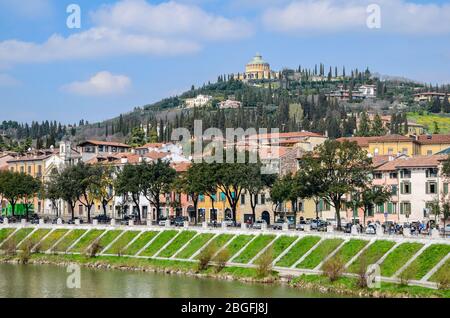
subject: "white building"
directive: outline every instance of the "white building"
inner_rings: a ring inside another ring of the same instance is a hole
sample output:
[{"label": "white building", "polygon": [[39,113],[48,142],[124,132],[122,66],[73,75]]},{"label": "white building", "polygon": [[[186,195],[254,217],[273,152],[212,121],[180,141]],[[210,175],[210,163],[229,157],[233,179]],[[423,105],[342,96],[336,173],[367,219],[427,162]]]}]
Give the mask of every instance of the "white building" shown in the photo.
[{"label": "white building", "polygon": [[376,96],[376,86],[374,85],[363,85],[358,88],[360,94],[366,98],[375,98]]},{"label": "white building", "polygon": [[227,100],[220,102],[218,105],[220,109],[236,109],[241,107],[242,103],[238,101],[232,100]]},{"label": "white building", "polygon": [[185,100],[185,107],[188,108],[200,107],[204,106],[212,100],[212,96],[206,95],[201,95],[201,94],[194,98],[189,98]]}]

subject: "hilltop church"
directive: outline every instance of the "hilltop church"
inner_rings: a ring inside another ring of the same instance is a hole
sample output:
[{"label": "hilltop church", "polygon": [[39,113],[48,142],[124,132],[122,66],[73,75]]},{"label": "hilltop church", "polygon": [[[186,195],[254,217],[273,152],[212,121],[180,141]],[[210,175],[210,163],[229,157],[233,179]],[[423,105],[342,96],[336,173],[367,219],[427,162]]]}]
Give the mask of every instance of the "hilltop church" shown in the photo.
[{"label": "hilltop church", "polygon": [[279,76],[278,72],[275,72],[270,69],[270,64],[262,59],[261,54],[257,53],[250,62],[246,65],[244,74],[238,73],[237,78],[242,81],[253,80],[264,80],[277,79]]}]

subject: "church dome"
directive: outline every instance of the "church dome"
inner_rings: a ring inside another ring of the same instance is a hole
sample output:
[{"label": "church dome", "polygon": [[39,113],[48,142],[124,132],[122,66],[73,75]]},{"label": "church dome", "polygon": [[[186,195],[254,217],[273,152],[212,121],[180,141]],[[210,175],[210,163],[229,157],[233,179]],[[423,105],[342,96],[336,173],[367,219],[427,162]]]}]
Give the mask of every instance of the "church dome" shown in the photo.
[{"label": "church dome", "polygon": [[257,53],[254,57],[248,64],[249,65],[262,64],[267,65],[268,63],[262,59],[262,58],[261,54]]}]

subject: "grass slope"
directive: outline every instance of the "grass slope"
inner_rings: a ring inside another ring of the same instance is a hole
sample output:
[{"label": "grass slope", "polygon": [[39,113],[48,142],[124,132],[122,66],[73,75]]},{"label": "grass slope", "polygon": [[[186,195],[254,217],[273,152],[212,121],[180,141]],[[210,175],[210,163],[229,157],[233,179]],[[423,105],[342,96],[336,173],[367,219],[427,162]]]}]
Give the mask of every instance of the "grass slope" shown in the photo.
[{"label": "grass slope", "polygon": [[129,246],[124,252],[125,255],[134,255],[138,252],[150,241],[158,234],[161,232],[153,231],[147,231],[140,235],[138,239]]},{"label": "grass slope", "polygon": [[99,245],[103,248],[101,249],[105,248],[115,239],[124,231],[122,230],[110,230],[106,233],[100,238],[99,243]]},{"label": "grass slope", "polygon": [[74,229],[66,236],[55,246],[54,251],[59,252],[66,252],[69,247],[80,237],[88,230],[82,229]]},{"label": "grass slope", "polygon": [[12,234],[15,229],[13,228],[2,228],[4,229],[0,229],[0,244],[8,237]]},{"label": "grass slope", "polygon": [[145,256],[152,257],[157,252],[176,235],[178,234],[178,231],[172,230],[167,230],[169,231],[164,231],[160,233],[156,239],[139,255],[141,256]]},{"label": "grass slope", "polygon": [[247,264],[251,260],[264,248],[271,242],[272,242],[275,237],[275,235],[260,235],[252,242],[234,259],[233,258],[233,262]]},{"label": "grass slope", "polygon": [[335,257],[339,257],[344,263],[344,264],[351,260],[352,256],[353,257],[363,248],[369,243],[369,241],[357,239],[351,239],[346,243],[342,246],[342,247],[335,255]]},{"label": "grass slope", "polygon": [[79,253],[83,253],[104,231],[104,230],[91,229],[84,237],[83,236],[80,240],[73,248],[68,251],[70,252]]},{"label": "grass slope", "polygon": [[438,125],[441,134],[442,133],[446,133],[450,132],[450,117],[445,115],[435,114],[424,112],[423,112],[422,116],[417,113],[407,113],[408,119],[419,124],[423,125],[432,132],[434,128],[434,123],[435,121]]},{"label": "grass slope", "polygon": [[380,266],[382,276],[389,277],[393,276],[397,270],[401,268],[407,261],[423,247],[423,244],[419,243],[403,243],[396,248],[393,252],[389,254]]},{"label": "grass slope", "polygon": [[171,257],[184,245],[198,233],[194,231],[182,231],[172,243],[163,250],[156,256],[160,257],[164,257],[169,258]]},{"label": "grass slope", "polygon": [[[33,228],[22,228],[15,232],[14,234],[10,239],[9,237],[8,241],[12,240],[17,244],[19,243],[33,231]],[[5,244],[6,243],[6,239],[5,241],[1,244]]]},{"label": "grass slope", "polygon": [[437,282],[438,278],[441,274],[447,272],[445,273],[450,273],[450,259],[448,259],[440,269],[435,273],[432,276],[428,281]]},{"label": "grass slope", "polygon": [[241,249],[252,239],[253,239],[254,235],[238,235],[233,239],[227,247],[229,252],[230,258],[227,260],[229,260]]},{"label": "grass slope", "polygon": [[367,266],[375,263],[388,251],[396,244],[392,241],[382,240],[378,240],[369,246],[348,268],[348,272],[355,273],[358,271],[361,265],[361,261],[364,259]]},{"label": "grass slope", "polygon": [[420,279],[424,276],[444,257],[450,252],[450,245],[444,244],[434,244],[429,247],[411,263],[410,267],[413,267],[416,271],[415,279]]},{"label": "grass slope", "polygon": [[276,264],[276,266],[285,267],[291,267],[297,261],[319,241],[321,237],[315,236],[306,236],[301,239],[290,249],[288,253],[283,256]]},{"label": "grass slope", "polygon": [[123,253],[125,246],[141,232],[137,231],[126,231],[109,249],[104,252],[104,253],[109,254],[116,254]]},{"label": "grass slope", "polygon": [[200,234],[196,237],[182,250],[178,253],[176,254],[176,258],[184,259],[188,259],[197,251],[202,247],[213,237],[213,233],[203,233],[201,234]]},{"label": "grass slope", "polygon": [[31,244],[36,245],[45,235],[49,233],[51,229],[39,229],[37,230],[21,244],[16,248],[22,248],[26,244],[29,242],[31,242]]},{"label": "grass slope", "polygon": [[40,250],[42,251],[46,251],[52,247],[63,235],[69,231],[68,229],[55,229],[51,234],[40,243]]},{"label": "grass slope", "polygon": [[319,265],[321,261],[338,247],[343,241],[343,239],[326,239],[320,243],[318,247],[307,256],[301,263],[297,265],[297,268],[313,269]]}]

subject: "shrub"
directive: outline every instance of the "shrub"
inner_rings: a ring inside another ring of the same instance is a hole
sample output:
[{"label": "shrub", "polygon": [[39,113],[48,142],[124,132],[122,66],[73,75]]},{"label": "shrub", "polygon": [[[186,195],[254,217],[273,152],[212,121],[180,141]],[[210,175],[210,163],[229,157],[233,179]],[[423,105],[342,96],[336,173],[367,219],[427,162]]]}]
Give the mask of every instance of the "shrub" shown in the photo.
[{"label": "shrub", "polygon": [[216,273],[222,271],[226,264],[226,263],[230,256],[230,253],[228,249],[227,248],[223,248],[214,258],[215,263],[216,261],[216,265],[215,269]]},{"label": "shrub", "polygon": [[438,283],[438,288],[441,290],[446,290],[450,289],[450,274],[449,272],[444,270],[439,273],[436,278],[436,282]]},{"label": "shrub", "polygon": [[408,285],[409,282],[416,276],[417,270],[417,266],[413,261],[413,263],[400,273],[399,276],[400,284],[404,286]]},{"label": "shrub", "polygon": [[102,246],[100,244],[99,239],[95,240],[89,248],[87,252],[87,256],[90,258],[92,258],[96,257],[98,253],[102,250]]},{"label": "shrub", "polygon": [[367,274],[366,276],[367,268],[367,259],[365,255],[361,255],[359,261],[359,266],[356,273],[358,277],[357,282],[357,286],[361,288],[366,288],[367,286]]},{"label": "shrub", "polygon": [[15,238],[11,238],[2,245],[2,250],[6,256],[12,256],[16,255],[17,244]]},{"label": "shrub", "polygon": [[257,273],[258,277],[262,277],[260,278],[266,277],[271,274],[272,270],[273,256],[273,249],[271,245],[270,247],[265,250],[259,257],[256,262],[257,268]]},{"label": "shrub", "polygon": [[29,260],[32,253],[32,249],[35,244],[31,241],[26,241],[28,242],[23,243],[23,246],[20,251],[19,256],[20,263],[25,264],[27,264]]},{"label": "shrub", "polygon": [[341,258],[337,256],[333,257],[332,257],[326,261],[323,265],[322,269],[325,276],[329,278],[330,282],[334,282],[335,281],[341,277],[343,273],[345,268],[345,264]]},{"label": "shrub", "polygon": [[201,271],[206,270],[214,255],[216,254],[217,250],[217,246],[214,244],[210,244],[200,252],[199,257],[199,261],[197,267],[199,271]]}]

